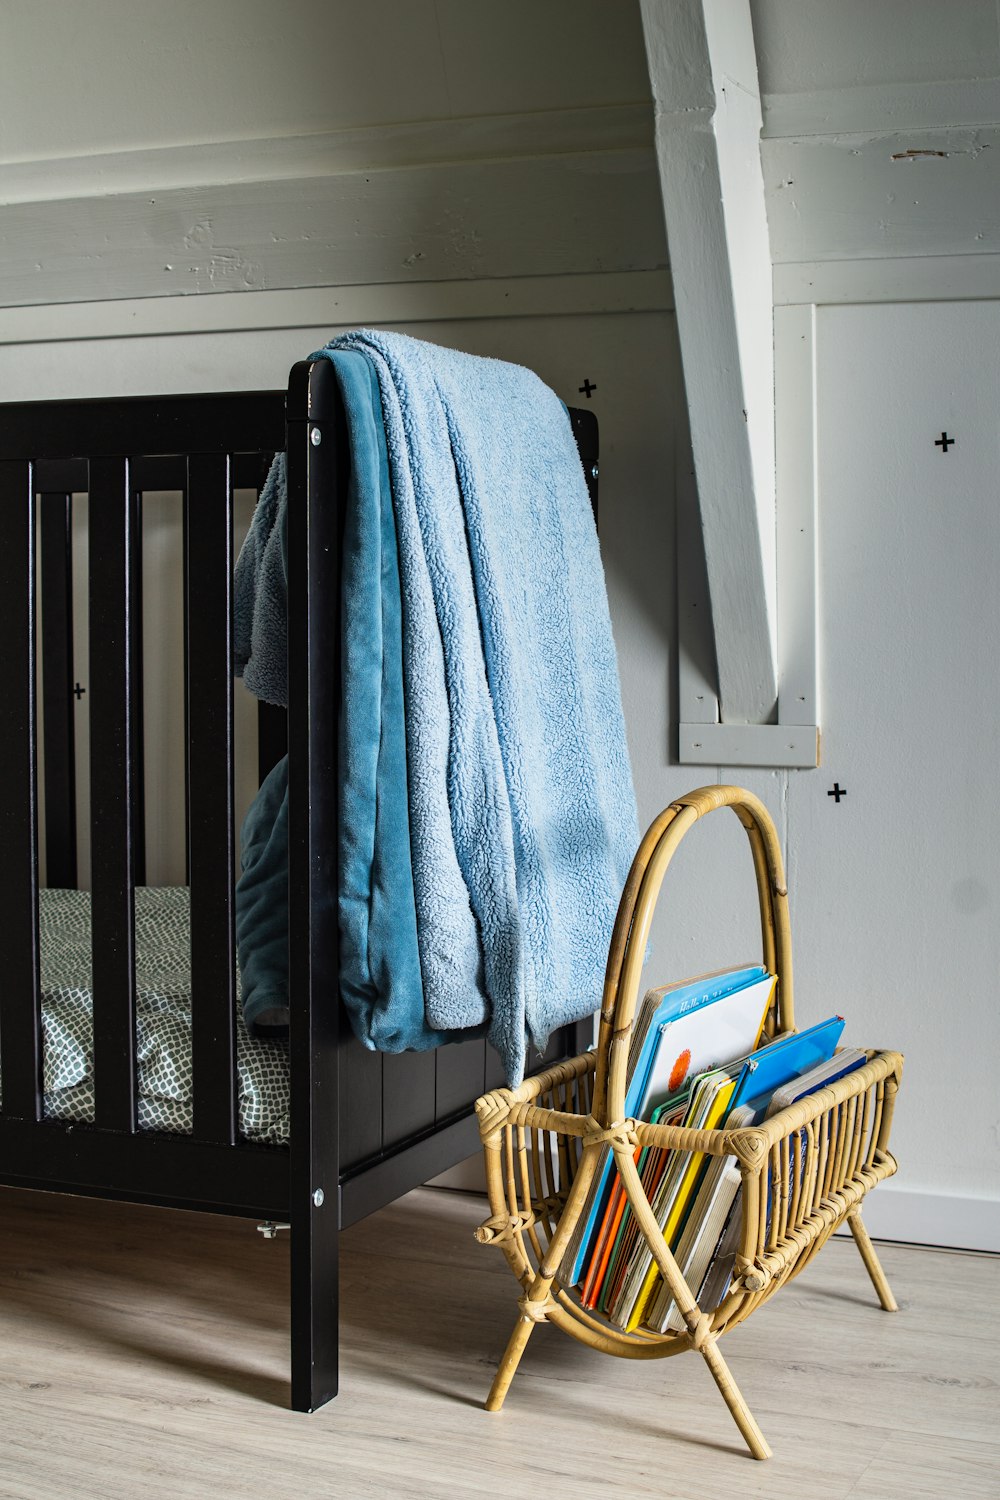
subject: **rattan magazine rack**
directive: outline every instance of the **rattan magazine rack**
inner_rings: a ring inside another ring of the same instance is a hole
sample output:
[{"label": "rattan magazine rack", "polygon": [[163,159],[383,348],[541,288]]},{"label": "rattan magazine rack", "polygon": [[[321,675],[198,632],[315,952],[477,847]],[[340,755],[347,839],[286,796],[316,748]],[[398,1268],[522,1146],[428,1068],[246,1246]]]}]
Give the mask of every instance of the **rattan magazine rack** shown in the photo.
[{"label": "rattan magazine rack", "polygon": [[[795,1029],[787,890],[777,835],[764,804],[741,788],[713,785],[676,800],[654,821],[642,841],[626,883],[612,937],[596,1049],[527,1080],[515,1090],[497,1089],[476,1103],[485,1155],[491,1216],[476,1234],[481,1243],[499,1245],[521,1287],[518,1317],[486,1403],[488,1410],[499,1410],[535,1324],[551,1322],[593,1349],[628,1358],[652,1359],[691,1349],[701,1352],[754,1458],[767,1458],[771,1451],[717,1347],[720,1336],[740,1323],[808,1264],[836,1228],[847,1221],[884,1310],[897,1307],[859,1212],[868,1190],[897,1170],[887,1145],[903,1059],[897,1052],[872,1051],[860,1068],[758,1124],[740,1129],[694,1130],[625,1118],[626,1064],[652,915],[667,868],[681,840],[696,821],[714,809],[731,806],[749,837],[760,902],[764,966],[778,978],[764,1033],[771,1040]],[[610,1148],[632,1212],[687,1326],[684,1332],[657,1333],[641,1328],[630,1334],[582,1307],[577,1293],[560,1283],[558,1272],[593,1177]],[[735,1157],[741,1174],[741,1234],[731,1282],[717,1306],[700,1307],[682,1274],[645,1195],[634,1156],[640,1146]]]}]

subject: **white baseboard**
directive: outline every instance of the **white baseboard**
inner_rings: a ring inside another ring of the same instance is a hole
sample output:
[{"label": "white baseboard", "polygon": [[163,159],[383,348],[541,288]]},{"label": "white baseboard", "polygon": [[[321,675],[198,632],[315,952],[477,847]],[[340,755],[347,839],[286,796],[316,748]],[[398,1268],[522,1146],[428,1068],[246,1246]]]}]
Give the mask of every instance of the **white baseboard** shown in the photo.
[{"label": "white baseboard", "polygon": [[[880,1186],[863,1201],[863,1219],[872,1238],[975,1251],[1000,1252],[1000,1200],[899,1189],[890,1182]],[[850,1234],[846,1226],[839,1233]]]},{"label": "white baseboard", "polygon": [[481,1151],[429,1181],[426,1186],[486,1194],[485,1166]]}]

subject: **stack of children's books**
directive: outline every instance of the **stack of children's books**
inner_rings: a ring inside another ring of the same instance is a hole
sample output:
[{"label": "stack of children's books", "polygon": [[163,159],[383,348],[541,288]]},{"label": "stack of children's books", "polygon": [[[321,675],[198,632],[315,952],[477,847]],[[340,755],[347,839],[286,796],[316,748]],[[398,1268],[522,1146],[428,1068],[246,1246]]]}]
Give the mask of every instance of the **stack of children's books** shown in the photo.
[{"label": "stack of children's books", "polygon": [[[632,1118],[699,1129],[736,1128],[758,1122],[859,1066],[867,1056],[862,1049],[836,1051],[845,1023],[837,1015],[805,1031],[759,1045],[776,980],[760,965],[723,972],[648,991],[637,1016],[627,1066],[626,1114]],[[657,1332],[682,1331],[685,1325],[632,1214],[611,1151],[607,1150],[563,1259],[560,1278],[566,1286],[579,1286],[582,1304],[629,1332],[642,1325]],[[716,1307],[728,1288],[741,1229],[740,1170],[735,1157],[648,1148],[637,1151],[635,1159],[644,1190],[687,1283],[704,1311]]]}]

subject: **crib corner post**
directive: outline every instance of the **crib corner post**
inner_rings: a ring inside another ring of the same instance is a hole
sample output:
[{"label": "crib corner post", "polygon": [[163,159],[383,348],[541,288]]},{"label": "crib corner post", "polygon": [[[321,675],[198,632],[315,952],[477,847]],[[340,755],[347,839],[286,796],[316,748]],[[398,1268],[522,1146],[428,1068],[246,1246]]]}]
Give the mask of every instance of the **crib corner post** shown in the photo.
[{"label": "crib corner post", "polygon": [[312,1412],[336,1395],[338,1367],[339,1097],[339,954],[337,912],[338,776],[337,730],[340,674],[340,542],[347,445],[342,440],[343,415],[330,362],[323,359],[294,366],[289,383],[287,416],[288,544],[289,953],[290,1066],[292,1104],[290,1162],[292,1408]]},{"label": "crib corner post", "polygon": [[290,1275],[291,1287],[291,1409],[300,1412],[314,1412],[336,1396],[338,1390],[339,1342],[339,1274],[337,1244],[339,1225],[339,1189],[335,1187],[328,1198],[324,1189],[316,1188],[303,1208],[296,1204],[291,1213]]}]

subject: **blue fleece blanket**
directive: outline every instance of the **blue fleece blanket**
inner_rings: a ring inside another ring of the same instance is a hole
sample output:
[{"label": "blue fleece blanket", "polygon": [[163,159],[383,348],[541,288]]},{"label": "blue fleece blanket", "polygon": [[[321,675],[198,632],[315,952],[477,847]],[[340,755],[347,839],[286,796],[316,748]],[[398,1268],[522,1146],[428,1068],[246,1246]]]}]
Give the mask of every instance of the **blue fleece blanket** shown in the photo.
[{"label": "blue fleece blanket", "polygon": [[[484,1019],[513,1083],[523,1076],[528,1039],[542,1049],[553,1028],[591,1014],[599,1002],[613,921],[638,834],[612,634],[595,526],[570,423],[560,400],[531,371],[497,361],[461,354],[393,333],[365,330],[338,338],[328,347],[362,351],[377,373],[386,433],[403,597],[403,648],[411,836],[418,937],[428,1022],[439,1029],[479,1025]],[[441,898],[442,870],[454,858],[463,877],[478,936],[478,968],[462,909]]]},{"label": "blue fleece blanket", "polygon": [[[400,335],[363,331],[333,341],[324,352],[340,370],[345,351],[362,354],[379,382],[395,528],[382,509],[378,561],[357,559],[353,584],[345,573],[345,608],[353,587],[392,594],[395,565],[402,594],[401,664],[406,766],[378,740],[343,747],[350,782],[351,756],[366,772],[357,782],[361,832],[343,829],[341,918],[344,937],[368,946],[352,1022],[369,1046],[418,1046],[488,1028],[513,1084],[523,1076],[528,1040],[542,1048],[554,1027],[590,1014],[598,1006],[614,912],[637,840],[637,824],[605,589],[592,514],[566,409],[535,376],[518,367],[440,349]],[[272,701],[284,701],[283,641],[270,619],[285,583],[280,493],[272,514],[266,490],[257,509],[273,527],[248,545],[246,575],[261,600],[237,594],[237,643],[246,645],[246,680]],[[404,891],[406,919],[396,935],[396,892],[373,873],[381,807],[389,776],[407,792],[407,818],[388,818],[385,848],[398,854],[407,822],[412,886]],[[398,981],[393,945],[398,941],[412,967],[414,929],[424,1013],[417,1025],[412,1004],[417,984]],[[379,690],[379,735],[385,737],[393,696],[384,679]],[[379,1012],[375,971],[395,997]],[[370,512],[356,542],[363,551],[375,535]],[[381,605],[381,640],[393,635]],[[357,877],[351,918],[351,860]]]},{"label": "blue fleece blanket", "polygon": [[[417,939],[409,829],[403,699],[400,581],[378,386],[369,362],[356,352],[330,352],[346,413],[352,457],[343,539],[342,669],[347,686],[340,726],[339,916],[341,939],[341,988],[353,1029],[368,1048],[391,1052],[432,1047],[453,1039],[449,1031],[431,1028],[426,1021]],[[236,894],[236,926],[246,1021],[258,1027],[287,1018],[288,934],[288,784],[286,756],[270,773],[248,812],[241,837],[243,873]],[[286,494],[284,455],[276,456],[236,568],[236,669],[254,694],[272,703],[287,704],[286,619]]]}]

